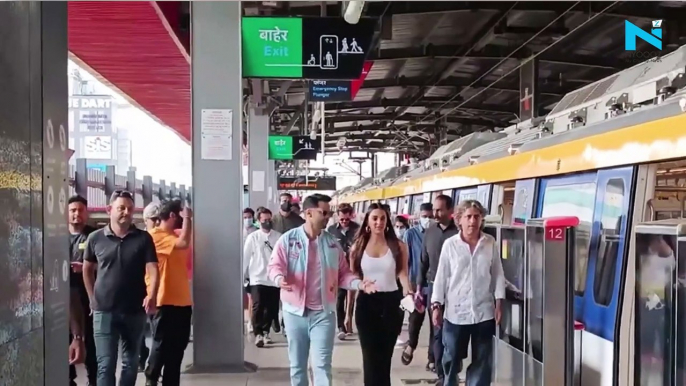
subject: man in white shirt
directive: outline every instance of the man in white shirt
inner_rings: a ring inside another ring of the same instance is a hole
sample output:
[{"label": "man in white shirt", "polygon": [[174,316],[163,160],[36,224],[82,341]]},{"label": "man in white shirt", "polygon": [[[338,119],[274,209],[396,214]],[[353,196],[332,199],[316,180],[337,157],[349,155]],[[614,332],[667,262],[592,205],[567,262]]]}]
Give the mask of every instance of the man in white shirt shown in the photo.
[{"label": "man in white shirt", "polygon": [[432,320],[435,325],[442,325],[444,349],[442,361],[445,374],[443,386],[458,386],[459,363],[463,358],[471,339],[472,353],[472,361],[467,371],[466,386],[484,386],[491,385],[493,348],[492,341],[496,326],[501,320],[501,300],[505,298],[505,278],[495,238],[481,231],[486,210],[477,200],[465,200],[458,205],[455,212],[455,219],[461,233],[446,240],[442,248],[432,294]]},{"label": "man in white shirt", "polygon": [[273,248],[281,236],[279,232],[272,230],[272,211],[261,207],[257,214],[257,219],[260,224],[260,229],[247,236],[244,245],[244,277],[249,280],[252,300],[252,326],[255,337],[255,345],[260,348],[271,342],[269,331],[273,320],[278,317],[280,296],[280,290],[275,283],[268,278],[267,269],[271,256]]}]

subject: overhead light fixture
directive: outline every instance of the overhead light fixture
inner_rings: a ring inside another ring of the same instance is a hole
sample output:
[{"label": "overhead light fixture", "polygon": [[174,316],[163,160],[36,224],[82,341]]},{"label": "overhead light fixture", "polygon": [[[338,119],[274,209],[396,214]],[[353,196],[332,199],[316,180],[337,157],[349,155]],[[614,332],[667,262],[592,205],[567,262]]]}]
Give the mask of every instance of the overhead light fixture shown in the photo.
[{"label": "overhead light fixture", "polygon": [[511,144],[508,149],[508,153],[511,155],[514,155],[518,153],[522,145],[521,143],[516,143],[518,144]]},{"label": "overhead light fixture", "polygon": [[478,161],[479,156],[473,156],[471,157],[470,157],[469,161],[470,165],[473,165],[479,162]]},{"label": "overhead light fixture", "polygon": [[365,1],[349,1],[344,14],[344,19],[347,23],[352,24],[357,24],[361,16],[365,3]]}]

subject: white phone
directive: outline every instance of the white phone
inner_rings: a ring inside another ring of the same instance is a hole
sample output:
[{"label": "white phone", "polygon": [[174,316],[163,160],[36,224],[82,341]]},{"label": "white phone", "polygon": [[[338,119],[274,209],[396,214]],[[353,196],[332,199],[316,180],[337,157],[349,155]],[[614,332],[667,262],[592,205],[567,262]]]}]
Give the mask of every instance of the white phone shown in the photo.
[{"label": "white phone", "polygon": [[411,313],[415,311],[415,305],[414,300],[412,295],[408,295],[401,300],[400,304],[400,308],[407,312]]}]

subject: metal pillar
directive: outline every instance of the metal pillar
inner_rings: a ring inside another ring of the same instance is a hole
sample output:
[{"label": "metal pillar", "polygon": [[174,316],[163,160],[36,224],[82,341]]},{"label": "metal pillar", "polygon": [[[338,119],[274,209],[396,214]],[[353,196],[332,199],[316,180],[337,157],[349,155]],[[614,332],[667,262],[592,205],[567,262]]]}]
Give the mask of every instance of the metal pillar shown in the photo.
[{"label": "metal pillar", "polygon": [[[242,148],[241,1],[231,2],[191,2],[192,54],[192,103],[193,197],[195,217],[193,290],[194,296],[194,329],[193,372],[205,372],[244,371],[243,301],[242,254],[242,210],[241,205],[243,192],[242,173]],[[232,138],[230,142],[231,156],[226,159],[204,159],[202,152],[202,109],[230,110],[232,114]]]},{"label": "metal pillar", "polygon": [[255,108],[251,108],[249,113],[248,126],[248,142],[249,156],[248,165],[249,171],[248,175],[249,181],[249,205],[254,209],[260,206],[268,206],[268,172],[269,166],[268,153],[269,119],[269,115],[259,115]]},{"label": "metal pillar", "polygon": [[[6,74],[7,78],[26,79],[30,106],[30,131],[25,139],[42,147],[42,161],[33,162],[41,156],[30,153],[31,176],[42,174],[42,207],[35,205],[29,210],[32,226],[23,226],[31,230],[31,242],[27,247],[31,252],[32,280],[31,289],[35,296],[41,296],[37,292],[42,291],[42,307],[33,309],[31,313],[31,330],[39,332],[42,325],[43,341],[30,331],[17,337],[24,341],[18,345],[19,358],[5,357],[10,360],[17,360],[13,373],[20,379],[3,379],[3,384],[39,384],[54,385],[56,380],[68,380],[68,367],[64,357],[68,344],[69,298],[68,231],[65,219],[66,215],[68,188],[68,172],[67,155],[68,141],[67,22],[67,4],[63,2],[9,3],[9,12],[2,10],[4,26],[8,33],[3,35],[12,39],[26,38],[25,44],[18,47],[7,46],[7,41],[3,41],[4,52],[10,55],[4,63],[11,62],[12,56],[20,56],[23,47],[29,47],[27,66],[30,76]],[[10,104],[4,108],[11,113],[23,118],[23,113]],[[18,26],[7,22],[19,13],[25,13]],[[27,197],[27,203],[41,197],[40,187],[36,192],[31,187],[31,198]],[[10,99],[22,100],[22,93],[15,93]],[[12,209],[20,216],[21,206]],[[33,353],[43,353],[42,358],[35,357]],[[24,261],[17,266],[29,266]],[[27,325],[19,321],[18,326]],[[42,228],[42,243],[40,233]]]}]

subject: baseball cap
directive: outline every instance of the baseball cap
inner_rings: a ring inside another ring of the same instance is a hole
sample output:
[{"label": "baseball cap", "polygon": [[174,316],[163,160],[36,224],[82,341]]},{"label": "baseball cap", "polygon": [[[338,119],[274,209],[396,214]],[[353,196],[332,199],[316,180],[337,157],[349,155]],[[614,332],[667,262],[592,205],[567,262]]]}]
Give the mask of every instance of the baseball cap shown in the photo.
[{"label": "baseball cap", "polygon": [[156,203],[150,203],[144,208],[143,215],[144,220],[152,219],[156,219],[159,218],[160,212],[160,205]]}]

